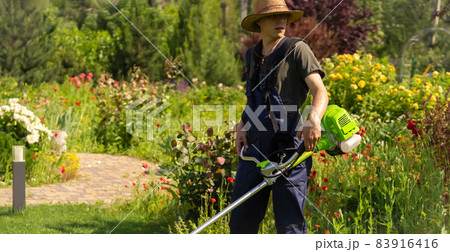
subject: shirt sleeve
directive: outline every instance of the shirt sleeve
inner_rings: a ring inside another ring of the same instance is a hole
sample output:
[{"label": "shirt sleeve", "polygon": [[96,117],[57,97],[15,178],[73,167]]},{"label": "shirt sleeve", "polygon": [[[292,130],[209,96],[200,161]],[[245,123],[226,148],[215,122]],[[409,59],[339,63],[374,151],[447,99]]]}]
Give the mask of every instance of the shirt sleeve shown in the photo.
[{"label": "shirt sleeve", "polygon": [[306,77],[312,73],[317,71],[320,75],[322,79],[325,77],[325,73],[319,63],[314,54],[306,43],[302,41],[301,41],[297,43],[294,54],[297,65],[297,68],[300,74],[302,79],[306,79]]}]

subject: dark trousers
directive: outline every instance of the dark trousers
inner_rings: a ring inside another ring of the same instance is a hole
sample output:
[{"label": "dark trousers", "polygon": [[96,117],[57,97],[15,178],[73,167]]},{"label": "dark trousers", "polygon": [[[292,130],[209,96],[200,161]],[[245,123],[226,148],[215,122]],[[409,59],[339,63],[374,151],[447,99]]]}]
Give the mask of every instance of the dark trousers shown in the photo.
[{"label": "dark trousers", "polygon": [[[294,168],[288,177],[289,182],[282,176],[271,186],[266,187],[237,207],[231,212],[230,227],[230,233],[235,234],[254,234],[258,233],[259,226],[265,215],[269,198],[272,190],[273,204],[277,233],[284,234],[296,234],[307,233],[307,229],[306,220],[304,216],[304,211],[306,200],[309,176],[312,165],[312,159],[310,157]],[[259,173],[259,169],[254,162],[240,159],[233,189],[232,202],[234,201],[263,181],[263,176]],[[258,150],[267,156],[268,148],[267,143],[270,142],[270,134],[256,134],[250,134],[248,139],[250,147],[245,155],[254,156],[261,161],[266,160],[263,156],[259,154]]]}]

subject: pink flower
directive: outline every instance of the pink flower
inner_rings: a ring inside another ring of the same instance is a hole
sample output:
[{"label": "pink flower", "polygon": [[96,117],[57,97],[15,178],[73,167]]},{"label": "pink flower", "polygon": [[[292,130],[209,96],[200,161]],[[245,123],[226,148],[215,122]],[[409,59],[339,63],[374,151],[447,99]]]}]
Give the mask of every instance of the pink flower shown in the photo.
[{"label": "pink flower", "polygon": [[41,105],[36,105],[35,107],[39,109],[41,108]]},{"label": "pink flower", "polygon": [[80,76],[81,79],[84,79],[86,75],[84,74],[86,73],[82,73]]},{"label": "pink flower", "polygon": [[47,105],[50,103],[47,99],[45,102],[46,106]]}]

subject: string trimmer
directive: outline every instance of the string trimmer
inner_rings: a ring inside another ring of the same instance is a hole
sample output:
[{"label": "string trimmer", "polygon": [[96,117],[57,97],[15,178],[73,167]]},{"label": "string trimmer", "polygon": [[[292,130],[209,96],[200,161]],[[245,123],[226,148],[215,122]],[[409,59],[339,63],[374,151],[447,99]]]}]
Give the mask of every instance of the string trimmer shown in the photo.
[{"label": "string trimmer", "polygon": [[352,118],[346,110],[334,105],[329,105],[322,120],[322,135],[314,151],[306,152],[302,143],[292,156],[285,162],[280,164],[267,160],[261,162],[254,157],[248,157],[243,155],[244,147],[241,151],[240,156],[243,160],[254,161],[260,169],[261,174],[265,178],[262,182],[207,221],[190,234],[197,234],[223,216],[235,208],[265,187],[274,184],[277,179],[288,172],[314,153],[324,150],[329,154],[333,156],[344,154],[349,152],[359,145],[361,138],[357,133],[360,130],[356,119]]}]

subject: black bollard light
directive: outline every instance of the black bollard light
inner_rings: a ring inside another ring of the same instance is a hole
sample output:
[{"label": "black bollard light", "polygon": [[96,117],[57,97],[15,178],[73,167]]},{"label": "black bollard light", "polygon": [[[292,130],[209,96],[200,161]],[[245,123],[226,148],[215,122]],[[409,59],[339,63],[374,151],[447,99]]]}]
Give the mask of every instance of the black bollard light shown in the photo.
[{"label": "black bollard light", "polygon": [[13,146],[12,152],[13,162],[13,211],[20,211],[24,210],[26,205],[25,202],[25,188],[26,168],[24,156],[25,152],[25,146]]}]

